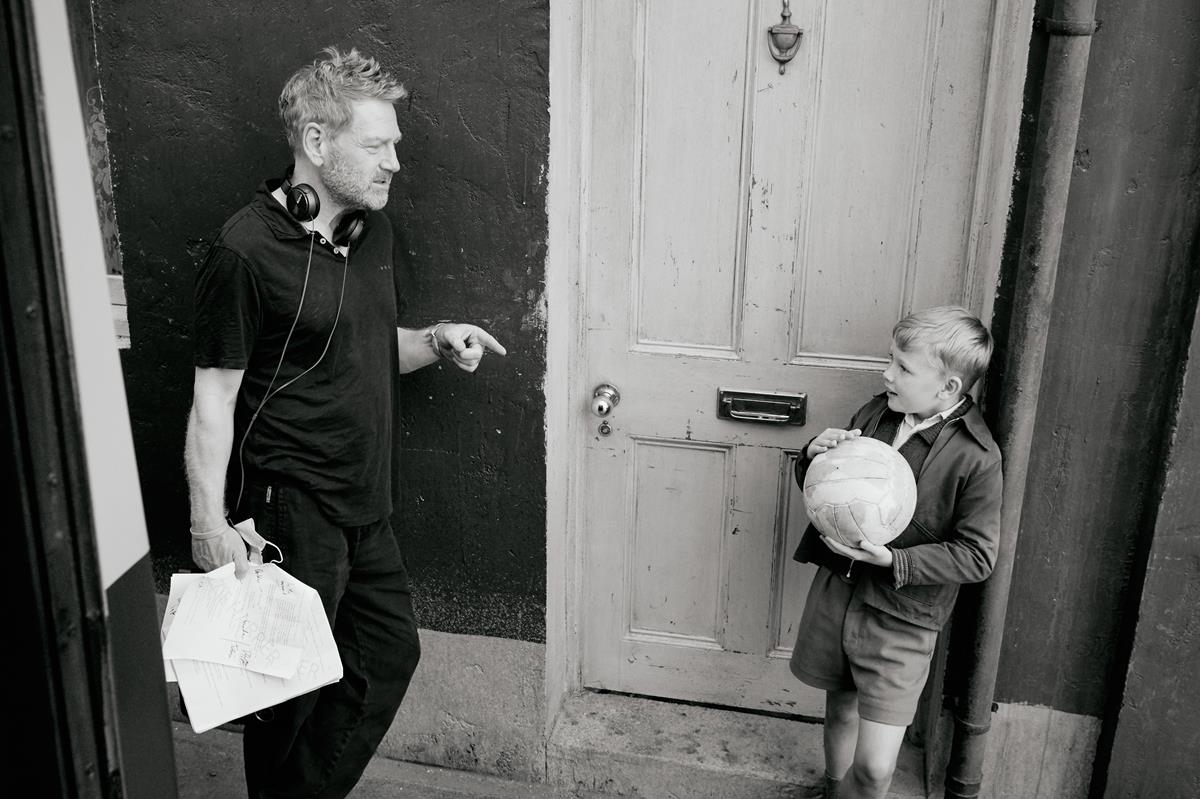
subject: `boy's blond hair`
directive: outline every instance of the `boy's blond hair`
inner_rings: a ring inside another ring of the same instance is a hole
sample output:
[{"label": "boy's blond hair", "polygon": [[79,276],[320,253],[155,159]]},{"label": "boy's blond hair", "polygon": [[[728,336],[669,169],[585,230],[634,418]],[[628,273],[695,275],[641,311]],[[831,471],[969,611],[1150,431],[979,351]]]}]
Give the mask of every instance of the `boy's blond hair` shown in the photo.
[{"label": "boy's blond hair", "polygon": [[993,350],[993,342],[988,330],[979,319],[964,308],[957,306],[938,306],[911,313],[899,321],[893,328],[892,335],[896,345],[903,351],[910,351],[918,347],[924,347],[932,361],[946,373],[959,376],[963,383],[963,393],[967,393],[986,372]]},{"label": "boy's blond hair", "polygon": [[376,60],[362,55],[354,48],[345,53],[332,46],[322,50],[324,57],[296,71],[285,84],[279,98],[279,114],[289,143],[294,153],[299,153],[304,127],[312,121],[326,126],[331,134],[336,134],[350,122],[353,113],[352,102],[375,99],[395,103],[408,95],[404,86],[387,73]]}]

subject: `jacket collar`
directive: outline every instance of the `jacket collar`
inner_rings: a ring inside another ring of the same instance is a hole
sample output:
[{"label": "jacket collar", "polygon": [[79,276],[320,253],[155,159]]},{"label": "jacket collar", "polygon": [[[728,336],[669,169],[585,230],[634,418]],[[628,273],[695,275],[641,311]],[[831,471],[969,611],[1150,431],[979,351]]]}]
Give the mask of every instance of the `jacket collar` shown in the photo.
[{"label": "jacket collar", "polygon": [[998,447],[982,416],[978,404],[972,403],[971,407],[960,417],[963,427],[979,445],[983,449],[990,452],[997,451]]},{"label": "jacket collar", "polygon": [[283,183],[281,178],[264,180],[257,188],[252,204],[255,210],[278,240],[288,240],[305,238],[310,234],[271,193]]},{"label": "jacket collar", "polygon": [[[996,451],[998,447],[989,431],[977,404],[972,401],[966,411],[953,417],[944,425],[940,426],[941,432],[936,434],[936,438],[944,438],[942,434],[953,429],[953,425],[960,422],[962,427],[979,446],[986,451]],[[886,392],[882,392],[873,398],[877,406],[873,411],[871,418],[871,432],[876,428],[888,409]],[[926,440],[933,444],[927,435],[934,435],[934,431],[940,429],[938,424],[917,432],[913,435],[927,434]],[[869,431],[863,431],[869,435]]]}]

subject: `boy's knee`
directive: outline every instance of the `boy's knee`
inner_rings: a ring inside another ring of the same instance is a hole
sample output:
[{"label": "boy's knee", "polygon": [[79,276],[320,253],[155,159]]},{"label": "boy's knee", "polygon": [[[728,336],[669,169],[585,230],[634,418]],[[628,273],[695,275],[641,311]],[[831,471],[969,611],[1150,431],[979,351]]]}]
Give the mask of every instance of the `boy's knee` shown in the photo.
[{"label": "boy's knee", "polygon": [[873,788],[886,788],[890,783],[896,767],[894,760],[884,757],[865,756],[856,758],[853,769],[860,783]]}]

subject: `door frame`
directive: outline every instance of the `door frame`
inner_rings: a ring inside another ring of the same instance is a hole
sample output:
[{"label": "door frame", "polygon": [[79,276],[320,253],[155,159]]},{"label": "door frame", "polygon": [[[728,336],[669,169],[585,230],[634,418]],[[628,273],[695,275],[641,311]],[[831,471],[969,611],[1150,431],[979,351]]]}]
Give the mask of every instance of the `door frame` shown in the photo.
[{"label": "door frame", "polygon": [[11,450],[3,460],[18,527],[5,551],[21,576],[13,588],[18,602],[17,639],[27,651],[19,664],[23,692],[17,699],[16,717],[27,719],[14,756],[28,762],[65,796],[175,797],[176,785],[170,718],[162,668],[148,539],[107,283],[99,215],[91,187],[85,124],[72,52],[69,11],[64,0],[17,0],[0,10],[0,36],[9,73],[0,82],[0,103],[6,123],[0,142],[0,204],[10,225],[0,256],[0,346],[6,367],[1,428]]},{"label": "door frame", "polygon": [[[584,467],[585,410],[590,400],[585,348],[586,276],[583,255],[588,249],[588,232],[583,223],[588,200],[588,177],[583,168],[591,138],[583,123],[588,117],[588,62],[584,51],[585,29],[594,24],[595,0],[578,3],[550,3],[550,136],[547,207],[548,227],[545,298],[546,302],[546,549],[547,555],[545,696],[546,702],[545,736],[549,736],[565,697],[581,691],[582,646],[581,641],[583,570],[581,538],[585,526],[579,508]],[[993,24],[976,174],[969,251],[977,267],[970,271],[978,282],[967,290],[983,294],[983,319],[992,315],[994,295],[988,288],[996,283],[1008,214],[1035,0],[993,0]]]}]

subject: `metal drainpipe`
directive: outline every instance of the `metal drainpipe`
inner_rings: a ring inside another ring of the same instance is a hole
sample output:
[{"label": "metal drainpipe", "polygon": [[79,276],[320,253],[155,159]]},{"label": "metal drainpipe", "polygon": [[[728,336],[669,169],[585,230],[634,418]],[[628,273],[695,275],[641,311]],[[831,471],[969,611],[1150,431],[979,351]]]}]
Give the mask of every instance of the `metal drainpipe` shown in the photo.
[{"label": "metal drainpipe", "polygon": [[993,573],[980,589],[974,619],[967,622],[974,631],[966,693],[958,703],[944,796],[950,799],[974,799],[980,795],[984,755],[991,716],[1015,551],[1020,525],[1060,249],[1092,35],[1096,29],[1095,16],[1096,0],[1056,0],[1052,16],[1044,19],[1045,31],[1050,36],[1013,303],[1006,367],[997,427],[997,439],[1005,458],[999,551]]}]

